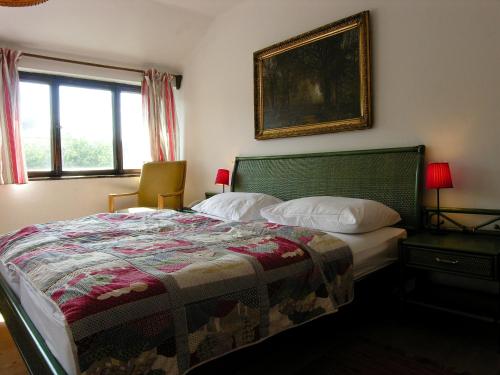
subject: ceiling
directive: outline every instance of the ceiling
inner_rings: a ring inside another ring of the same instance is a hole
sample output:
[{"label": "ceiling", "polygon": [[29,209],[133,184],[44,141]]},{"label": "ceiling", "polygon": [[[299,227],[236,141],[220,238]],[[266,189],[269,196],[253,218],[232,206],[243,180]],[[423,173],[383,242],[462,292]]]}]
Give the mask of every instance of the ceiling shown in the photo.
[{"label": "ceiling", "polygon": [[220,14],[223,13],[238,4],[242,2],[242,0],[148,0],[164,4],[168,6],[176,7],[191,11],[196,13],[200,13],[207,16],[211,17],[215,17]]},{"label": "ceiling", "polygon": [[48,2],[34,7],[16,8],[0,7],[0,47],[8,46],[31,52],[39,52],[72,58],[85,58],[93,61],[125,64],[140,67],[154,66],[164,68],[176,73],[182,72],[182,64],[200,40],[211,23],[217,16],[246,0],[49,0]]}]

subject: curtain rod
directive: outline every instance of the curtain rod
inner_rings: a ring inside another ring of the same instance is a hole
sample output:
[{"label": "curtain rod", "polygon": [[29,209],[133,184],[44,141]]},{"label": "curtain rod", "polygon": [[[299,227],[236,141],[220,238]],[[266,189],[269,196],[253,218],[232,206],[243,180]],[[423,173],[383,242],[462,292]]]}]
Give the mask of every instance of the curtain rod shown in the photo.
[{"label": "curtain rod", "polygon": [[[24,53],[23,51],[22,55],[24,56],[42,59],[62,62],[82,65],[102,68],[109,69],[126,71],[138,73],[143,74],[145,70],[124,67],[86,62],[82,61],[54,57],[36,54],[30,53]],[[182,75],[174,75],[175,79],[175,86],[178,90],[181,87]]]}]

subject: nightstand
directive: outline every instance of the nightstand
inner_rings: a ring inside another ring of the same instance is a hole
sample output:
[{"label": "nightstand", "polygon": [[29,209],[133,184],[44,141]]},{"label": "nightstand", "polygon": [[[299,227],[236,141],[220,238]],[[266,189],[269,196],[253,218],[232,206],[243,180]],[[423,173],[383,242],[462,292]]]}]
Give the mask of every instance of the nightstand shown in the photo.
[{"label": "nightstand", "polygon": [[[400,243],[401,275],[402,296],[404,301],[480,319],[498,323],[500,316],[500,280],[498,267],[500,254],[500,237],[495,235],[471,234],[456,232],[449,232],[443,235],[437,235],[426,232],[422,232],[410,236]],[[412,290],[408,291],[408,284],[413,284]]]},{"label": "nightstand", "polygon": [[205,199],[208,199],[220,193],[212,192],[205,192]]}]

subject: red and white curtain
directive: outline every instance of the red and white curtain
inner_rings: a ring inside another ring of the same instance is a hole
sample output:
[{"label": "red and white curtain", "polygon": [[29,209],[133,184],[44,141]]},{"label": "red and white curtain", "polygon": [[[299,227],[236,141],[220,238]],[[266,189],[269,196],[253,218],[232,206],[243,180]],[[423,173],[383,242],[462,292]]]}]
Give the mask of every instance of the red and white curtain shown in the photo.
[{"label": "red and white curtain", "polygon": [[142,84],[142,93],[144,120],[148,125],[150,137],[151,151],[152,161],[169,161],[178,160],[179,156],[179,138],[176,112],[172,86],[175,82],[175,76],[165,73],[161,73],[154,69],[146,70]]},{"label": "red and white curtain", "polygon": [[0,48],[0,184],[22,184],[27,182],[27,174],[22,149],[19,114],[19,75],[17,69],[17,64],[22,52],[4,48]]}]

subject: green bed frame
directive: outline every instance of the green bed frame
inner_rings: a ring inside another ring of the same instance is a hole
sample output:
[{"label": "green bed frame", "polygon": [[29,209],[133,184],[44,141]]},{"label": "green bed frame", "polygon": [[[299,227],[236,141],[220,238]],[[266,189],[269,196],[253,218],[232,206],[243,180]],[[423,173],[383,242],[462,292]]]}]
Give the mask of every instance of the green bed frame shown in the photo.
[{"label": "green bed frame", "polygon": [[[260,192],[270,194],[285,200],[314,195],[330,195],[356,197],[376,200],[386,204],[399,212],[403,219],[402,226],[410,230],[419,228],[421,224],[422,175],[425,146],[410,147],[294,155],[247,157],[237,157],[232,178],[232,191]],[[0,275],[0,310],[30,373],[34,375],[56,374],[60,375],[67,374],[49,349],[15,294]]]},{"label": "green bed frame", "polygon": [[257,192],[269,194],[284,200],[296,199],[301,197],[329,195],[369,199],[381,202],[396,210],[402,217],[401,226],[411,230],[419,229],[421,224],[422,174],[424,159],[425,145],[412,147],[380,149],[277,156],[237,157],[232,178],[232,191]]}]

